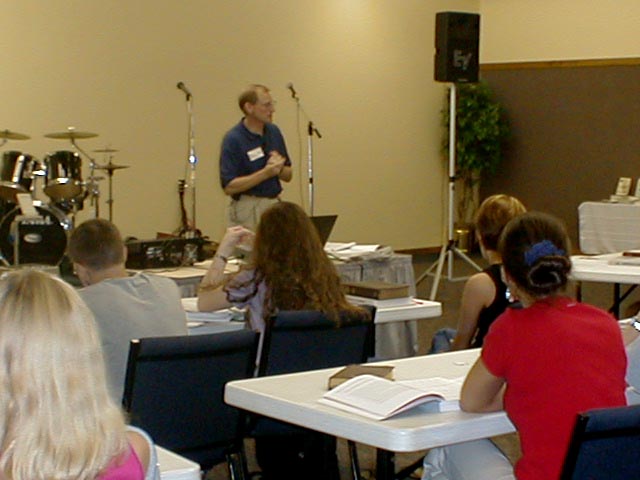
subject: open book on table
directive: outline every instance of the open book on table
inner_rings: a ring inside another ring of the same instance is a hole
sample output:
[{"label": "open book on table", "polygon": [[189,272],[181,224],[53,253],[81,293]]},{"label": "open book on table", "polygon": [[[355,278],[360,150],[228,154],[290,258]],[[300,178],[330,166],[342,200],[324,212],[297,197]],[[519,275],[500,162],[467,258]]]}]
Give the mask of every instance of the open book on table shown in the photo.
[{"label": "open book on table", "polygon": [[377,420],[383,420],[422,404],[429,403],[433,405],[433,411],[450,411],[459,409],[459,402],[460,392],[464,377],[449,379],[438,377],[406,381],[394,381],[370,375],[360,375],[349,380],[324,394],[318,402],[349,412]]}]

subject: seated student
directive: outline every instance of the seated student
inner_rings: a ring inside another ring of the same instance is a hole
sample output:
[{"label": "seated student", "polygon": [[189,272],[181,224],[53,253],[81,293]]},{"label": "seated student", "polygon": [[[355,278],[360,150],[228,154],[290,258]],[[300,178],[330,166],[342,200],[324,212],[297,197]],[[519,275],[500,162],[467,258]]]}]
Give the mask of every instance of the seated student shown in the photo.
[{"label": "seated student", "polygon": [[43,272],[26,269],[5,274],[0,280],[0,357],[4,360],[0,372],[0,439],[0,478],[17,480],[58,479],[72,480],[159,479],[155,449],[145,433],[137,429],[127,430],[122,411],[108,394],[103,359],[95,323],[92,314],[71,286]]},{"label": "seated student", "polygon": [[506,287],[501,277],[501,266],[502,262],[498,249],[498,240],[503,229],[510,220],[526,211],[525,207],[517,198],[502,194],[487,197],[479,207],[475,217],[475,231],[483,257],[489,262],[489,267],[469,278],[465,284],[462,296],[457,329],[444,329],[436,333],[432,353],[481,347],[485,336],[492,322],[511,304]]},{"label": "seated student", "polygon": [[[278,202],[263,213],[255,235],[244,227],[236,226],[228,228],[220,244],[209,269],[201,282],[198,297],[198,310],[209,311],[227,308],[231,306],[248,307],[250,327],[259,332],[264,332],[265,319],[278,310],[320,310],[336,320],[341,311],[360,311],[366,316],[365,311],[348,303],[341,289],[339,275],[324,250],[314,226],[307,214],[298,205],[288,202]],[[231,278],[225,280],[224,269],[228,258],[239,245],[252,245],[252,260]]]},{"label": "seated student", "polygon": [[130,340],[136,338],[187,335],[186,315],[182,306],[179,289],[172,279],[141,273],[130,276],[125,268],[126,248],[117,227],[109,221],[96,218],[84,222],[72,231],[69,241],[68,253],[78,277],[85,287],[78,292],[93,313],[98,325],[109,376],[110,391],[117,402],[121,401],[124,385]]},{"label": "seated student", "polygon": [[461,409],[471,412],[487,412],[505,409],[519,433],[523,454],[513,470],[507,458],[488,440],[475,441],[431,450],[425,457],[423,479],[510,479],[527,480],[554,479],[559,477],[577,413],[591,409],[625,405],[625,380],[626,358],[620,330],[614,318],[598,308],[577,302],[563,294],[571,267],[569,256],[570,246],[564,226],[554,217],[539,213],[525,213],[509,222],[500,238],[499,251],[502,257],[505,280],[513,295],[521,301],[523,309],[509,309],[494,322],[485,338],[480,357],[467,376],[461,394]]},{"label": "seated student", "polygon": [[[364,310],[349,304],[341,290],[339,275],[324,250],[314,225],[304,211],[299,206],[289,202],[279,202],[268,208],[262,215],[254,239],[253,233],[241,226],[230,227],[221,241],[210,268],[201,283],[198,298],[198,307],[202,312],[233,306],[248,307],[250,327],[259,332],[264,332],[266,318],[279,310],[320,310],[337,322],[341,311],[358,311],[368,315]],[[291,478],[324,479],[339,478],[336,458],[324,463],[324,457],[318,458],[320,450],[335,449],[335,444],[326,446],[328,441],[321,435],[310,433],[302,437],[294,436],[261,437],[256,439],[256,455],[263,474],[262,479]],[[228,258],[238,245],[247,245],[253,243],[251,261],[232,277],[225,280],[224,269]],[[323,470],[332,472],[323,476]]]}]

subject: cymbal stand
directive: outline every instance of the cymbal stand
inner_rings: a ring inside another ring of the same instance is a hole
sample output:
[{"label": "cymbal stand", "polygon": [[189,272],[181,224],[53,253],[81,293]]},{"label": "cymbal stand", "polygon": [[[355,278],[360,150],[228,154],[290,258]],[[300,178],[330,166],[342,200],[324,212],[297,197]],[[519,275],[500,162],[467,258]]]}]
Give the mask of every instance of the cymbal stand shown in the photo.
[{"label": "cymbal stand", "polygon": [[[109,221],[112,222],[113,220],[113,178],[114,170],[112,169],[107,170],[108,176],[108,198],[107,202],[109,211]],[[111,164],[112,156],[109,156],[109,164]]]},{"label": "cymbal stand", "polygon": [[297,125],[299,125],[299,121],[300,111],[308,119],[307,132],[308,137],[307,142],[307,154],[308,176],[308,190],[309,212],[310,217],[314,214],[314,182],[313,159],[313,139],[314,133],[320,140],[322,136],[311,120],[302,106],[296,91],[293,88],[291,84],[288,88],[290,89],[292,98],[296,101],[297,111]]},{"label": "cymbal stand", "polygon": [[94,174],[96,163],[94,159],[86,152],[77,145],[74,137],[70,137],[70,141],[73,147],[87,158],[89,159],[90,165],[90,190],[88,193],[90,197],[90,205],[95,207],[95,218],[99,218],[99,186],[94,180]]}]

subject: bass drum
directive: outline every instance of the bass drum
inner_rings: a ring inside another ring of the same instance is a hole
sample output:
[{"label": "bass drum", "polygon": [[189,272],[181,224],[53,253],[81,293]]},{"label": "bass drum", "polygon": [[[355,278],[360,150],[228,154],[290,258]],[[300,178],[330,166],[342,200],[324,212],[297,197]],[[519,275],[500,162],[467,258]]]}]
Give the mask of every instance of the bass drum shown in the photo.
[{"label": "bass drum", "polygon": [[[52,206],[35,206],[39,216],[21,221],[19,227],[19,264],[59,265],[64,255],[67,244],[67,233],[71,228],[71,222],[63,213]],[[18,206],[5,215],[0,223],[0,251],[7,262],[13,265],[15,264],[15,248],[16,242],[11,228],[15,218],[20,214],[20,210]]]}]

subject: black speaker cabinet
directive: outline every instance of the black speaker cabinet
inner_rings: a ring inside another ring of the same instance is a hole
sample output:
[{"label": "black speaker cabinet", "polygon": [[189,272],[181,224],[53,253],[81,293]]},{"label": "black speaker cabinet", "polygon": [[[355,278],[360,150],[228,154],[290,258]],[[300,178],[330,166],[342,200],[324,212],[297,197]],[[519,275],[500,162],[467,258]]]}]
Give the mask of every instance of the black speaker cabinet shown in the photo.
[{"label": "black speaker cabinet", "polygon": [[478,82],[479,56],[480,15],[471,13],[453,12],[438,12],[436,16],[435,41],[435,80],[443,82],[466,83]]}]

